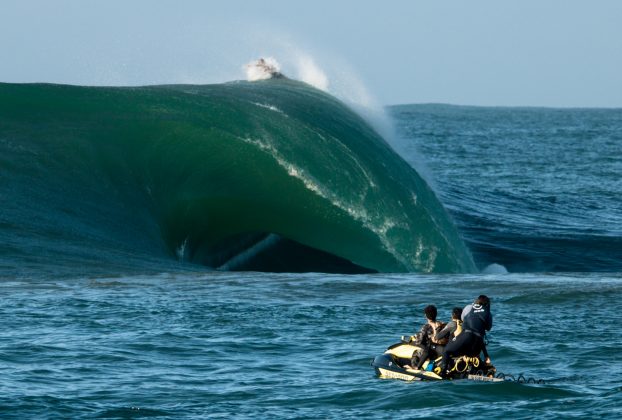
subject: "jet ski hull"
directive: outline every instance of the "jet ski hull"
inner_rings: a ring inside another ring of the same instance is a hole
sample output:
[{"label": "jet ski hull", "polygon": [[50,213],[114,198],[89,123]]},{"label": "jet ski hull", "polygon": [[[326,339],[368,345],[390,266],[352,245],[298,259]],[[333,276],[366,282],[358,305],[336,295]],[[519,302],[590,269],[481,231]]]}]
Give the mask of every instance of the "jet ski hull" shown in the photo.
[{"label": "jet ski hull", "polygon": [[[374,368],[376,373],[380,378],[393,379],[398,379],[408,381],[434,381],[452,379],[465,379],[489,382],[498,382],[504,380],[494,377],[494,367],[486,365],[479,357],[459,357],[452,360],[450,366],[450,372],[447,378],[442,377],[432,369],[436,361],[423,362],[422,369],[416,369],[411,366],[413,355],[422,350],[419,346],[415,345],[410,341],[404,340],[400,342],[392,345],[382,354],[375,357],[371,363]],[[428,367],[432,362],[432,367]]]}]

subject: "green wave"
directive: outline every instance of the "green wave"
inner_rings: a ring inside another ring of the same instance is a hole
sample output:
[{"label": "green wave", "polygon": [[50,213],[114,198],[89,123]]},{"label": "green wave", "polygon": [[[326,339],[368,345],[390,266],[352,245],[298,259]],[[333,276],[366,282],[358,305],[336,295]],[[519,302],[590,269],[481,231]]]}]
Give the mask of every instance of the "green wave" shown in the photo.
[{"label": "green wave", "polygon": [[0,164],[3,170],[0,192],[17,205],[5,212],[3,225],[19,232],[20,226],[41,232],[54,231],[43,242],[48,249],[76,236],[96,256],[98,247],[119,243],[131,250],[204,264],[214,269],[288,271],[470,272],[475,270],[470,254],[433,191],[411,167],[397,155],[369,124],[337,99],[305,84],[283,78],[256,82],[237,82],[215,85],[183,85],[118,88],[31,84],[0,84]]}]

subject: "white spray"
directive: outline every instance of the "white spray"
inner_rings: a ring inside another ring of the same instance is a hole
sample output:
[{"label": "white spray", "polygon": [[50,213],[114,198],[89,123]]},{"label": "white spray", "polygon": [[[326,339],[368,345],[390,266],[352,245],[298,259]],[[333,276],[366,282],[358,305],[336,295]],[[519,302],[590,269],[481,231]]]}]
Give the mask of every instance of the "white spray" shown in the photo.
[{"label": "white spray", "polygon": [[[311,57],[305,54],[298,54],[295,58],[295,65],[297,72],[297,79],[324,91],[328,91],[329,83],[327,75],[324,72],[315,62]],[[248,81],[255,81],[268,79],[282,76],[281,69],[281,64],[273,57],[268,57],[255,60],[248,63],[243,67],[246,73],[246,77]]]},{"label": "white spray", "polygon": [[329,85],[329,80],[327,76],[324,72],[309,55],[302,54],[297,57],[298,79],[324,91],[328,91]]},{"label": "white spray", "polygon": [[265,58],[261,58],[257,60],[247,63],[244,67],[248,81],[253,81],[264,80],[272,78],[280,74],[280,64],[272,57]]},{"label": "white spray", "polygon": [[[345,102],[373,126],[378,133],[418,172],[433,189],[437,190],[434,179],[412,140],[400,138],[396,132],[392,121],[384,109],[367,90],[364,83],[358,76],[356,71],[347,64],[338,59],[332,60],[337,64],[332,67],[330,83],[326,73],[308,53],[304,52],[290,44],[284,44],[279,53],[285,57],[285,73],[294,75],[296,79],[309,84],[319,89],[330,93]],[[244,67],[248,81],[262,80],[284,76],[281,72],[281,63],[271,56],[249,62]]]}]

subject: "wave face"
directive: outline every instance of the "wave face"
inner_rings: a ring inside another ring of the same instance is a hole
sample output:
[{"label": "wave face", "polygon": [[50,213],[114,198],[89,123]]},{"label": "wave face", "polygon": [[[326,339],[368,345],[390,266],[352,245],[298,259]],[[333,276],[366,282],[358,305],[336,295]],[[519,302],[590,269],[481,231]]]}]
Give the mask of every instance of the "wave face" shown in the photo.
[{"label": "wave face", "polygon": [[166,267],[183,261],[222,270],[365,272],[469,272],[476,269],[469,253],[436,196],[417,173],[402,160],[366,122],[336,99],[305,84],[285,79],[197,86],[187,85],[115,88],[30,84],[0,84],[0,192],[4,207],[0,215],[0,255],[4,271],[18,276],[28,267],[33,270],[105,271]]}]

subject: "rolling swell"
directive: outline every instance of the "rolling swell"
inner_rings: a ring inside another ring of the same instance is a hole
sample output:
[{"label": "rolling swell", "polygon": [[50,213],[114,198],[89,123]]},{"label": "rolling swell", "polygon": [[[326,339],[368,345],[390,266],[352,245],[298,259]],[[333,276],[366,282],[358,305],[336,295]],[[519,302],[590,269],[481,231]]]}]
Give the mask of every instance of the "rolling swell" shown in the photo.
[{"label": "rolling swell", "polygon": [[0,218],[4,270],[47,269],[52,266],[83,266],[85,271],[167,266],[180,260],[225,270],[364,272],[369,271],[417,271],[458,272],[475,270],[471,257],[436,197],[422,179],[359,117],[334,98],[304,84],[284,79],[250,83],[244,82],[199,86],[158,86],[134,88],[100,88],[54,85],[24,85],[0,84],[0,192],[7,205]]},{"label": "rolling swell", "polygon": [[622,162],[619,158],[622,141],[622,109],[495,108],[439,105],[407,105],[391,108],[402,137],[418,147],[434,174],[439,195],[453,216],[479,267],[483,268],[492,263],[502,264],[511,272],[618,272],[622,270],[622,211],[620,201]]}]

